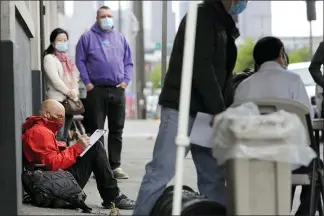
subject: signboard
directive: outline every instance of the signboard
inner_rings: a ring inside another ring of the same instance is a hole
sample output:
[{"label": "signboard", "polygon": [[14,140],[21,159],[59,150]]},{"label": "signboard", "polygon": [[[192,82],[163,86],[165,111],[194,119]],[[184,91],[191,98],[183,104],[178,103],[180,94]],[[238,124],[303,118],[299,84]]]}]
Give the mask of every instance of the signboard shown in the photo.
[{"label": "signboard", "polygon": [[[156,50],[161,50],[162,48],[162,43],[160,42],[156,42],[155,47]],[[173,44],[173,41],[169,41],[167,44],[167,48],[172,48]]]}]

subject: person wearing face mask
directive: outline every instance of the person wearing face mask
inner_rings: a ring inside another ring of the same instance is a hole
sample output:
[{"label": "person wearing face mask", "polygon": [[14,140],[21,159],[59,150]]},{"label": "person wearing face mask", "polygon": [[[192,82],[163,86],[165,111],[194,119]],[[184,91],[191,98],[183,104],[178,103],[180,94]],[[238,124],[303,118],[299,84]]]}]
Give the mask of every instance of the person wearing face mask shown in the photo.
[{"label": "person wearing face mask", "polygon": [[299,101],[309,107],[310,113],[313,118],[314,112],[305,87],[299,75],[295,73],[286,70],[288,62],[288,58],[281,40],[275,37],[264,37],[257,42],[253,51],[253,56],[257,70],[255,73],[240,83],[236,89],[234,97],[234,102],[241,101],[247,101],[254,98],[275,97]]},{"label": "person wearing face mask", "polygon": [[[49,47],[45,50],[44,55],[44,70],[46,74],[47,98],[56,100],[62,102],[68,97],[73,100],[77,100],[79,92],[78,85],[79,72],[67,54],[68,48],[68,41],[69,37],[68,33],[64,30],[60,28],[55,28],[52,32],[50,36],[50,43]],[[72,115],[66,115],[64,125],[59,132],[57,136],[58,140],[68,143],[68,132],[70,128],[72,123],[73,117]]]},{"label": "person wearing face mask", "polygon": [[134,202],[121,193],[118,187],[117,181],[113,176],[106,153],[102,143],[98,142],[93,145],[85,155],[79,158],[78,157],[90,143],[90,138],[86,135],[80,135],[76,143],[71,146],[67,146],[65,142],[56,140],[55,135],[63,125],[64,122],[65,110],[62,104],[57,101],[52,99],[48,99],[41,104],[40,116],[31,116],[23,123],[22,132],[22,146],[27,165],[28,163],[37,164],[44,164],[47,171],[56,171],[60,169],[69,171],[74,177],[81,188],[84,188],[93,172],[96,177],[97,187],[100,195],[103,200],[102,206],[106,208],[111,208],[113,202],[117,208],[124,209],[132,209],[134,206]]},{"label": "person wearing face mask", "polygon": [[[299,75],[290,71],[286,70],[290,60],[285,52],[284,46],[281,40],[275,37],[264,37],[257,42],[253,51],[253,56],[257,71],[253,74],[241,82],[236,89],[234,98],[234,102],[250,101],[249,99],[265,98],[268,97],[295,100],[303,104],[309,108],[311,117],[314,118],[314,111],[309,98],[305,87]],[[295,215],[309,215],[310,196],[311,192],[309,185],[303,185],[300,197],[300,205]],[[292,172],[297,173],[303,173],[310,172],[310,167],[302,167]],[[293,199],[296,186],[292,188],[292,201]]]},{"label": "person wearing face mask", "polygon": [[[194,53],[193,72],[189,124],[188,134],[192,127],[197,113],[201,112],[215,115],[222,112],[226,109],[226,101],[230,97],[224,94],[226,88],[230,88],[228,84],[232,78],[232,74],[235,64],[237,56],[237,49],[235,43],[235,39],[239,36],[239,32],[232,17],[241,13],[246,7],[248,1],[238,0],[224,0],[220,1],[210,0],[206,0],[198,6],[195,48]],[[155,144],[152,160],[146,166],[146,172],[143,178],[138,195],[133,215],[149,215],[155,203],[162,193],[166,186],[173,177],[175,173],[176,149],[175,139],[177,134],[179,111],[182,65],[183,61],[185,37],[186,19],[186,15],[182,20],[175,38],[167,72],[159,99],[159,103],[161,106],[161,120],[157,138]],[[190,150],[197,170],[198,184],[199,192],[208,198],[226,206],[226,196],[224,174],[223,167],[218,166],[210,148],[205,148],[197,145],[191,144],[188,150]]]},{"label": "person wearing face mask", "polygon": [[98,9],[97,14],[96,22],[91,29],[82,35],[79,40],[76,47],[76,64],[80,72],[81,79],[86,87],[87,91],[87,96],[85,104],[85,112],[84,116],[87,123],[87,133],[91,133],[98,129],[103,129],[106,117],[108,118],[108,127],[109,131],[108,138],[108,148],[110,164],[113,170],[115,177],[119,179],[125,179],[129,178],[128,174],[122,170],[121,165],[122,137],[125,119],[125,90],[132,77],[133,69],[133,63],[130,48],[124,36],[119,32],[114,29],[114,21],[112,12],[108,6],[103,6]]}]

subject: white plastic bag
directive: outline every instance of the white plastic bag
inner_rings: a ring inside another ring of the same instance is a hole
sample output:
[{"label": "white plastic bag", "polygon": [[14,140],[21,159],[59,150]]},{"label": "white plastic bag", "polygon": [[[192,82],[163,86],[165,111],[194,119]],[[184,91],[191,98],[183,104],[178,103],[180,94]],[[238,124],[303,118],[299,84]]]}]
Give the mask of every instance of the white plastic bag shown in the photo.
[{"label": "white plastic bag", "polygon": [[231,108],[217,116],[214,123],[213,154],[219,164],[225,163],[228,159],[241,158],[249,158],[274,161],[291,163],[295,169],[301,165],[307,166],[316,155],[314,151],[309,146],[308,136],[304,127],[298,116],[284,111],[280,111],[265,115],[260,115],[259,111],[256,105],[252,103],[247,103],[235,108]]}]

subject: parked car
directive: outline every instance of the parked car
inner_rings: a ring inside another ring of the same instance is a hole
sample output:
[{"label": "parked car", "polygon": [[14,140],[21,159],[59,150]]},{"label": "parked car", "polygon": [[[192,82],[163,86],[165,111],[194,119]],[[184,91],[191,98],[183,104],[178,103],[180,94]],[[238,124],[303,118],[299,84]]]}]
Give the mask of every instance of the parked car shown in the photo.
[{"label": "parked car", "polygon": [[295,63],[289,64],[288,69],[289,70],[298,74],[301,78],[306,88],[309,97],[314,108],[315,114],[315,116],[320,116],[322,100],[323,98],[323,90],[320,86],[316,85],[316,84],[311,75],[308,69],[310,65],[310,62],[302,62],[300,63]]}]

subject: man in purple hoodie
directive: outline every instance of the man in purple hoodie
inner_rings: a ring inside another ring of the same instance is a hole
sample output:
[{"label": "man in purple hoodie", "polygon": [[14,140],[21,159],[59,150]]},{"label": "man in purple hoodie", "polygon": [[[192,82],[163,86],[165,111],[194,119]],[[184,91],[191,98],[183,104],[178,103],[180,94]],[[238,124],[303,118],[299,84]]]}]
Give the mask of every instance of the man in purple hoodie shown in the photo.
[{"label": "man in purple hoodie", "polygon": [[76,47],[76,65],[80,72],[81,78],[87,89],[86,109],[88,121],[88,133],[92,133],[97,129],[103,129],[106,117],[108,117],[108,127],[109,131],[108,140],[109,157],[110,165],[114,173],[115,178],[120,179],[125,179],[129,178],[128,174],[123,171],[120,167],[121,163],[122,135],[125,119],[125,90],[132,77],[133,69],[133,65],[130,48],[124,36],[120,33],[114,30],[113,17],[112,12],[108,6],[103,6],[98,9],[97,14],[96,23],[92,26],[90,30],[82,35]]}]

